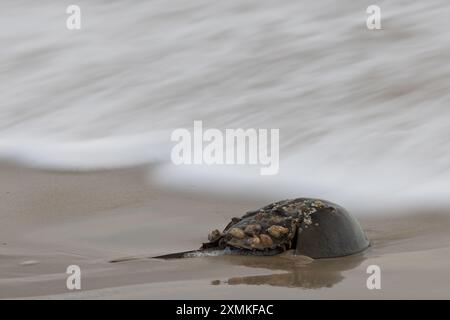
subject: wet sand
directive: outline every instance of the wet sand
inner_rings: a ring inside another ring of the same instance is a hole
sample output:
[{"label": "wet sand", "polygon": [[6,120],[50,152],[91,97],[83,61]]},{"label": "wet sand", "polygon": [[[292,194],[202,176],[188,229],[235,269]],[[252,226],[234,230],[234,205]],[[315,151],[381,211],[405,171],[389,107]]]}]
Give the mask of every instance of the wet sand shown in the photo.
[{"label": "wet sand", "polygon": [[[79,299],[304,299],[356,298],[360,299],[427,298],[450,299],[450,216],[445,212],[419,210],[403,215],[380,216],[356,214],[372,242],[371,248],[362,254],[337,259],[313,260],[303,257],[293,257],[289,253],[275,257],[246,257],[228,256],[165,260],[147,258],[153,256],[198,248],[205,239],[208,230],[225,225],[230,218],[274,200],[262,201],[228,200],[199,195],[177,193],[152,187],[147,180],[152,170],[141,168],[86,173],[48,172],[2,165],[0,171],[0,298]],[[69,291],[66,287],[66,268],[74,264],[82,267],[81,291]],[[381,290],[367,290],[367,265],[379,265],[382,273]],[[116,264],[109,261],[118,259],[125,260]],[[140,258],[127,261],[127,257]]]}]

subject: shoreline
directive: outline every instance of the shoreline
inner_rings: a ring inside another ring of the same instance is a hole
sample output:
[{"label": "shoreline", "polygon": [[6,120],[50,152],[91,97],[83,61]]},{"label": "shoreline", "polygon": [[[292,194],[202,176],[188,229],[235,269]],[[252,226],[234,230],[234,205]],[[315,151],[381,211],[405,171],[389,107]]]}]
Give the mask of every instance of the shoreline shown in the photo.
[{"label": "shoreline", "polygon": [[[386,217],[364,216],[358,218],[373,244],[365,253],[347,257],[309,261],[286,254],[274,257],[253,257],[227,256],[166,260],[145,258],[164,254],[195,249],[205,240],[209,230],[225,225],[231,217],[265,204],[255,200],[230,200],[199,194],[184,194],[155,188],[148,183],[148,168],[142,167],[128,169],[80,173],[50,172],[8,165],[0,165],[0,199],[2,206],[0,213],[0,298],[53,299],[299,299],[358,298],[362,299],[423,298],[448,299],[450,260],[450,216],[445,212]],[[67,265],[79,265],[82,271],[82,291],[72,292],[65,287]],[[366,267],[372,264],[379,265],[382,272],[382,290],[367,290],[366,285]],[[126,257],[142,257],[143,259],[113,263],[108,261]]]}]

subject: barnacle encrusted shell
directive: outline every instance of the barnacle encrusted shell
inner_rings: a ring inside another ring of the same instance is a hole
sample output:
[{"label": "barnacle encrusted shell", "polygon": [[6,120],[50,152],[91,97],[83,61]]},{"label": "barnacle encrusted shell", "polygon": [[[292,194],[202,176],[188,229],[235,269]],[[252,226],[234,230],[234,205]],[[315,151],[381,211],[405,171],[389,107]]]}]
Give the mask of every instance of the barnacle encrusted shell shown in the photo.
[{"label": "barnacle encrusted shell", "polygon": [[261,226],[262,225],[254,223],[256,224],[250,224],[245,227],[244,231],[246,235],[253,236],[259,234],[261,230]]},{"label": "barnacle encrusted shell", "polygon": [[291,248],[298,229],[303,224],[312,224],[311,214],[320,209],[328,206],[320,200],[304,199],[296,199],[294,200],[286,200],[273,203],[258,210],[248,212],[241,218],[233,218],[221,234],[217,229],[208,235],[211,242],[217,241],[220,247],[227,247],[251,250],[263,250],[278,249],[285,250]]},{"label": "barnacle encrusted shell", "polygon": [[214,230],[209,236],[210,243],[204,243],[202,249],[236,249],[239,254],[252,254],[273,255],[294,247],[296,254],[308,255],[313,258],[334,257],[346,255],[362,251],[369,246],[369,242],[363,231],[357,222],[346,210],[339,206],[323,200],[304,198],[278,201],[257,210],[250,211],[240,218],[233,218],[223,231]]},{"label": "barnacle encrusted shell", "polygon": [[219,230],[215,229],[216,230],[211,231],[209,235],[208,236],[208,240],[211,242],[217,241],[222,235],[222,234]]},{"label": "barnacle encrusted shell", "polygon": [[289,233],[289,229],[285,227],[277,225],[271,225],[267,230],[268,233],[274,238],[278,239],[280,238],[284,235]]},{"label": "barnacle encrusted shell", "polygon": [[234,238],[237,239],[243,239],[245,238],[245,234],[243,230],[239,228],[235,227],[228,231],[228,235],[230,235]]}]

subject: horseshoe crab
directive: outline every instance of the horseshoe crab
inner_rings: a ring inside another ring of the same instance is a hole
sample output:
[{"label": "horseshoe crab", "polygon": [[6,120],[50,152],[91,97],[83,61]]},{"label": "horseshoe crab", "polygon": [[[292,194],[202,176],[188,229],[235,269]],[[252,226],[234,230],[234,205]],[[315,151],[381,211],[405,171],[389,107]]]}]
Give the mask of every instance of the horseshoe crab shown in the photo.
[{"label": "horseshoe crab", "polygon": [[324,200],[304,198],[297,199],[285,200],[272,203],[260,209],[248,212],[240,218],[234,218],[222,231],[214,230],[208,236],[208,242],[204,243],[199,250],[177,254],[162,256],[157,258],[169,258],[194,256],[199,253],[221,250],[226,253],[248,255],[275,255],[294,248],[295,254],[308,256],[312,258],[330,258],[351,255],[365,250],[370,244],[368,239],[358,222],[342,207]]}]

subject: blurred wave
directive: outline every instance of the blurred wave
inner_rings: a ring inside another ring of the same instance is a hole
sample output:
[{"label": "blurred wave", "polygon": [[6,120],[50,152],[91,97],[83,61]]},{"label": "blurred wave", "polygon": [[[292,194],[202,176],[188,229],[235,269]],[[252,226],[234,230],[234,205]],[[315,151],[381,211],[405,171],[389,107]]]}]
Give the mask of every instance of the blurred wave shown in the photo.
[{"label": "blurred wave", "polygon": [[76,1],[82,12],[82,30],[70,31],[65,28],[67,1],[29,1],[5,0],[0,3],[0,157],[48,168],[89,170],[168,160],[169,138],[162,133],[180,127],[191,128],[193,120],[203,120],[205,126],[219,128],[279,128],[281,136],[281,172],[277,177],[260,177],[255,169],[241,168],[164,167],[153,178],[185,189],[195,184],[200,190],[277,195],[299,194],[330,198],[338,202],[355,200],[365,204],[383,201],[447,204],[450,194],[448,183],[450,176],[450,66],[447,62],[450,55],[450,5],[444,0],[420,2],[402,1],[377,1],[382,11],[382,31],[368,31],[365,25],[367,7],[373,1],[288,1],[234,0],[218,3],[205,0],[143,1]]}]

